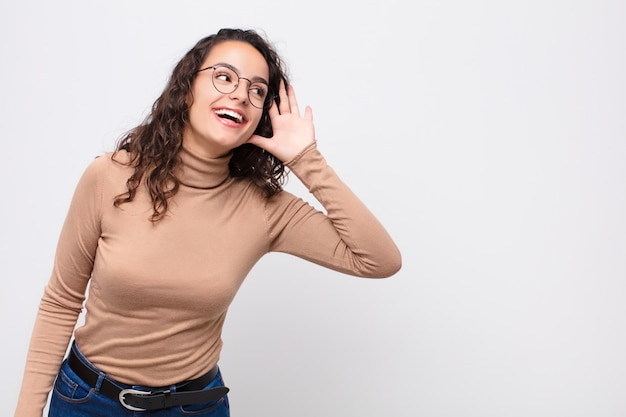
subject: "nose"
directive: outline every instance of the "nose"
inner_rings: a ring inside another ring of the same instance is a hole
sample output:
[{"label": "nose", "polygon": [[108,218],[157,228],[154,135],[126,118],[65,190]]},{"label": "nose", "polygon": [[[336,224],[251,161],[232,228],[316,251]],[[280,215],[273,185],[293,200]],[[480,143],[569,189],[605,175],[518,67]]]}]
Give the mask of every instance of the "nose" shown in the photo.
[{"label": "nose", "polygon": [[247,83],[243,81],[247,81],[246,79],[240,78],[239,81],[234,90],[230,95],[231,98],[235,98],[245,103],[245,102],[249,102]]}]

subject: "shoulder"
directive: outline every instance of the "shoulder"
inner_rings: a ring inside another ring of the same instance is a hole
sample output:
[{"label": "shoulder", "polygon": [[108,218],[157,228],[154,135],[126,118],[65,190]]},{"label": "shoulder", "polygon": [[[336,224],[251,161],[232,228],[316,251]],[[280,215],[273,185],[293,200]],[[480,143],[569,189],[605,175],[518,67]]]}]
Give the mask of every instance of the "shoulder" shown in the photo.
[{"label": "shoulder", "polygon": [[132,168],[130,165],[130,155],[125,151],[119,151],[117,152],[107,152],[97,156],[90,162],[86,170],[87,172],[103,174],[112,174],[117,171],[127,173],[132,172]]},{"label": "shoulder", "polygon": [[126,152],[106,152],[95,157],[87,166],[81,178],[81,182],[100,187],[110,184],[118,189],[120,183],[125,184],[127,179],[133,174],[133,168],[129,165],[130,158]]}]

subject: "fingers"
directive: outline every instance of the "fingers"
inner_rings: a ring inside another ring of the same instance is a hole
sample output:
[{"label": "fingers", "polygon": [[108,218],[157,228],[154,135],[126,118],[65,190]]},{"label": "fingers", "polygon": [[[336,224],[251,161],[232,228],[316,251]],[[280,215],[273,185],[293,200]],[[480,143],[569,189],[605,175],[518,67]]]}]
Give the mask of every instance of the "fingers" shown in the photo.
[{"label": "fingers", "polygon": [[304,118],[312,122],[313,122],[313,114],[312,109],[311,107],[307,105],[305,108]]},{"label": "fingers", "polygon": [[279,90],[279,92],[280,104],[278,109],[280,114],[290,113],[290,110],[289,100],[284,80],[281,79]]},{"label": "fingers", "polygon": [[287,87],[287,92],[289,100],[290,110],[291,112],[295,114],[300,115],[299,107],[297,101],[295,93],[294,87],[290,85],[288,86]]},{"label": "fingers", "polygon": [[[278,96],[280,100],[280,104],[277,106],[275,101],[268,110],[268,113],[271,119],[277,118],[281,115],[290,114],[295,114],[296,116],[300,116],[300,111],[295,92],[295,90],[292,85],[285,85],[284,80],[281,80]],[[310,107],[306,106],[304,115],[302,116],[306,119],[312,120],[312,112]]]},{"label": "fingers", "polygon": [[294,88],[290,85],[285,85],[284,80],[281,80],[279,91],[280,104],[278,108],[279,114],[294,113],[299,115],[299,109],[296,97]]}]

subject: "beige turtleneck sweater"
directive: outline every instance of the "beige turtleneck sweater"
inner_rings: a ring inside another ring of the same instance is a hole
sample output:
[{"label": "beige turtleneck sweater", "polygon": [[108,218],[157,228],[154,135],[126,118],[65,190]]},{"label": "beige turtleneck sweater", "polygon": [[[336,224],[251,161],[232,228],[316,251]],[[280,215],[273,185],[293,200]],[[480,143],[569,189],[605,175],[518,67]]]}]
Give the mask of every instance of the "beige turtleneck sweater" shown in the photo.
[{"label": "beige turtleneck sweater", "polygon": [[[145,189],[139,190],[134,201],[114,208],[113,199],[122,192],[133,169],[113,161],[110,154],[96,158],[86,170],[77,187],[59,239],[52,275],[42,298],[33,333],[15,417],[41,417],[49,393],[72,336],[86,357],[113,378],[125,383],[152,386],[164,386],[200,376],[217,364],[222,346],[221,333],[227,309],[248,272],[263,255],[270,252],[288,253],[343,273],[364,277],[387,277],[397,272],[401,265],[400,253],[385,229],[328,165],[314,144],[286,164],[323,206],[325,214],[285,190],[267,199],[259,188],[247,181],[229,178],[228,164],[230,156],[216,159],[204,159],[183,149],[181,155],[183,166],[180,190],[171,200],[167,216],[157,223],[151,223],[152,204]],[[87,292],[85,324],[74,330]],[[117,159],[127,159],[126,153],[119,153]]]}]

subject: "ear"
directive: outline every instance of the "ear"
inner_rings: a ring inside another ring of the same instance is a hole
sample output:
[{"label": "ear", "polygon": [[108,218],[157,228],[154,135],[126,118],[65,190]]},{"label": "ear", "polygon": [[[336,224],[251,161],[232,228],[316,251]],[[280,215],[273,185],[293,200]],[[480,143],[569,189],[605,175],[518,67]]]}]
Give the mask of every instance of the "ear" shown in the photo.
[{"label": "ear", "polygon": [[193,89],[193,83],[191,87],[192,88],[190,88],[186,98],[186,104],[188,109],[191,107],[194,102]]}]

